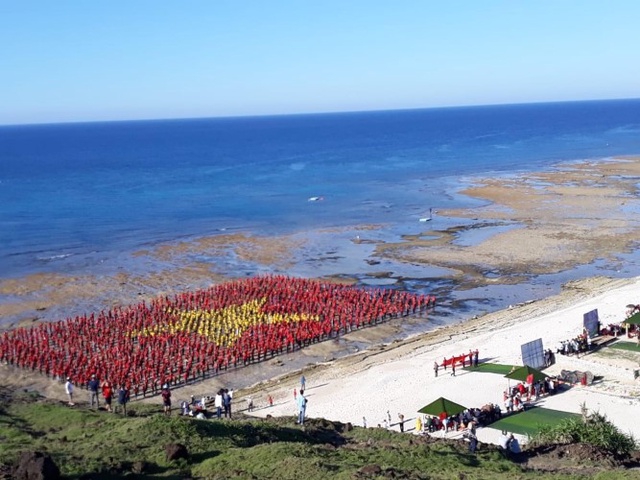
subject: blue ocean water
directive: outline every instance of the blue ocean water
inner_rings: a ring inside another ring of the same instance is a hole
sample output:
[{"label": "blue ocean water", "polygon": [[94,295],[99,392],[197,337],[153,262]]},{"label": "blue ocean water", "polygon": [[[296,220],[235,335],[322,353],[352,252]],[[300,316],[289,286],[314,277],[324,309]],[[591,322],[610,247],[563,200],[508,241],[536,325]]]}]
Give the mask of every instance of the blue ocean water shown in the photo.
[{"label": "blue ocean water", "polygon": [[[92,268],[92,262],[166,241],[238,230],[267,234],[288,233],[318,228],[383,222],[401,230],[404,225],[412,225],[432,207],[444,208],[462,206],[466,200],[451,194],[451,186],[462,177],[518,172],[544,168],[561,161],[640,153],[640,100],[603,101],[285,116],[14,126],[0,127],[0,278],[17,277],[36,271],[66,271],[76,258],[83,258],[85,268]],[[323,201],[309,202],[308,198],[321,195]]]}]

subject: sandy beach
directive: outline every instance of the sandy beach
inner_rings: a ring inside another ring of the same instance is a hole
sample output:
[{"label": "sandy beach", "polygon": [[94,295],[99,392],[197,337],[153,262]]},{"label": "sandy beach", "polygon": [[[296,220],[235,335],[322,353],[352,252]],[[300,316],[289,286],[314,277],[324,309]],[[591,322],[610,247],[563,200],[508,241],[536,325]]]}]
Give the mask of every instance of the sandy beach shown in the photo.
[{"label": "sandy beach", "polygon": [[[636,191],[640,160],[629,158],[558,166],[554,171],[495,179],[478,179],[462,193],[486,201],[485,207],[437,213],[460,222],[457,226],[441,230],[435,220],[419,235],[405,236],[399,242],[383,242],[374,238],[381,225],[355,226],[359,240],[348,239],[349,248],[373,247],[366,261],[374,267],[370,275],[384,277],[383,265],[378,273],[375,264],[389,259],[406,264],[444,269],[461,289],[489,285],[493,288],[527,282],[536,275],[552,274],[598,261],[621,278],[589,276],[566,284],[558,296],[539,298],[493,313],[478,312],[427,333],[382,344],[394,332],[402,332],[401,321],[348,334],[344,338],[366,346],[358,353],[334,360],[335,346],[330,342],[318,343],[296,354],[297,358],[285,355],[253,374],[263,376],[255,386],[237,392],[237,408],[243,409],[249,394],[263,408],[269,394],[275,399],[274,407],[256,409],[256,415],[293,415],[295,408],[292,390],[299,388],[300,364],[307,379],[309,402],[308,415],[362,425],[365,416],[369,427],[381,424],[389,411],[394,423],[401,412],[412,429],[418,409],[440,395],[471,408],[500,402],[508,381],[500,375],[459,370],[455,378],[443,373],[434,379],[433,362],[478,349],[481,362],[522,365],[520,345],[540,338],[547,349],[582,332],[582,315],[597,307],[602,325],[622,322],[628,303],[640,303],[640,279],[636,263],[627,264],[620,258],[634,251],[640,229]],[[3,328],[26,325],[85,307],[97,310],[163,294],[205,287],[228,278],[209,265],[185,260],[197,252],[216,259],[230,250],[264,269],[275,268],[286,270],[302,249],[308,248],[308,237],[295,236],[272,238],[235,234],[159,246],[135,255],[159,260],[164,267],[147,276],[125,271],[109,277],[42,275],[0,281],[0,293],[10,300],[0,303],[0,316],[12,318]],[[574,386],[562,394],[540,400],[538,406],[578,413],[582,404],[607,415],[618,427],[640,437],[640,420],[635,412],[639,405],[640,385],[632,376],[640,361],[639,354],[604,349],[579,358],[556,355],[557,363],[547,370],[551,376],[565,370],[590,371],[603,380],[589,386]],[[65,399],[61,383],[2,365],[0,369],[1,385],[36,390],[49,397]],[[249,369],[178,389],[176,397],[209,395],[222,385],[231,386],[239,376],[249,375]],[[479,440],[494,443],[499,432],[482,428]],[[310,367],[304,358],[328,360]],[[348,270],[334,278],[350,282]],[[315,233],[335,237],[336,230]],[[475,241],[460,242],[470,232]]]}]

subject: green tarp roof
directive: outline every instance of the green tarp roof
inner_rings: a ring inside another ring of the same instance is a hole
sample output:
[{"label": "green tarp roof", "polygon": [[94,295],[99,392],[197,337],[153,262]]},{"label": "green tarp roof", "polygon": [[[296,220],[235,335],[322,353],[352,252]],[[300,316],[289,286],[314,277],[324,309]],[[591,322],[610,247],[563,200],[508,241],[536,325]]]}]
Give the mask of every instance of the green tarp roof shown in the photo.
[{"label": "green tarp roof", "polygon": [[534,381],[543,380],[548,376],[541,371],[529,366],[525,366],[520,367],[516,368],[505,376],[507,378],[517,380],[524,382],[530,374],[533,374]]},{"label": "green tarp roof", "polygon": [[640,324],[640,312],[637,312],[630,317],[624,320],[622,323],[629,324],[629,325],[636,324],[634,325]]},{"label": "green tarp roof", "polygon": [[446,412],[449,415],[454,415],[460,413],[468,408],[454,402],[443,397],[441,397],[436,400],[421,408],[421,409],[417,412],[434,416],[439,416],[442,412]]}]

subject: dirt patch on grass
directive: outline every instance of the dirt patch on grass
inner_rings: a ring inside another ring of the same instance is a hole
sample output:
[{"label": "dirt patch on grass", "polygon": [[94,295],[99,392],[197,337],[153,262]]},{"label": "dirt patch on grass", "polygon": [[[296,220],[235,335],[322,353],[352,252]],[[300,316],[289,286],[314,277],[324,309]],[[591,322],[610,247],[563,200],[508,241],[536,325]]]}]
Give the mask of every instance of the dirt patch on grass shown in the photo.
[{"label": "dirt patch on grass", "polygon": [[527,449],[524,453],[527,468],[533,470],[549,473],[585,475],[595,475],[596,473],[618,469],[638,468],[639,464],[640,452],[636,451],[628,458],[621,459],[614,456],[607,450],[583,443],[576,444],[550,445]]}]

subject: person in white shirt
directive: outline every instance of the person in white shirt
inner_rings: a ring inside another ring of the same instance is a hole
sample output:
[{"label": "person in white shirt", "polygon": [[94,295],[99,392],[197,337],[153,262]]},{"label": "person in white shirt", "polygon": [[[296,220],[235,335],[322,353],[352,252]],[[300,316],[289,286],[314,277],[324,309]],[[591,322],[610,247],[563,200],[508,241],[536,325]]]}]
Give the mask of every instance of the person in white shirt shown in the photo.
[{"label": "person in white shirt", "polygon": [[65,391],[67,395],[69,400],[68,403],[70,406],[74,406],[73,398],[74,386],[71,380],[72,379],[68,377],[65,384]]},{"label": "person in white shirt", "polygon": [[214,400],[214,405],[216,409],[216,415],[218,419],[220,419],[222,414],[223,401],[222,394],[222,390],[221,390],[217,392],[217,393]]},{"label": "person in white shirt", "polygon": [[547,387],[549,395],[553,395],[555,392],[555,383],[553,379],[549,378],[547,381]]},{"label": "person in white shirt", "polygon": [[502,432],[498,439],[498,443],[501,449],[505,450],[503,451],[508,451],[509,449],[509,441],[510,439],[506,431],[502,431]]},{"label": "person in white shirt", "polygon": [[306,412],[307,400],[304,394],[304,390],[301,389],[297,398],[298,414],[298,424],[304,425],[305,414]]}]

